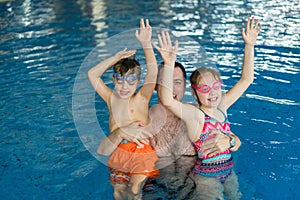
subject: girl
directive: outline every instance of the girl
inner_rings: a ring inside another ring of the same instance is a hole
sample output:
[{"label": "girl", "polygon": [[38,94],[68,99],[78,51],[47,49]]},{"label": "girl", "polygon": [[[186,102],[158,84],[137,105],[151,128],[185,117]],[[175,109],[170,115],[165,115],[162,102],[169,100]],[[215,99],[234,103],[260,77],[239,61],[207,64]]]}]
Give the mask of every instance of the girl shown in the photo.
[{"label": "girl", "polygon": [[162,84],[161,99],[163,104],[176,115],[185,121],[188,131],[188,136],[194,145],[199,157],[191,173],[191,178],[195,181],[196,185],[195,197],[206,200],[213,199],[224,199],[224,193],[228,199],[240,199],[241,194],[238,190],[238,183],[237,178],[233,170],[233,162],[230,151],[230,147],[223,152],[216,154],[211,154],[207,155],[201,145],[205,141],[212,137],[211,131],[218,130],[225,134],[230,134],[230,125],[227,119],[226,111],[246,90],[254,80],[254,46],[258,35],[262,26],[258,26],[259,20],[249,18],[247,23],[246,30],[242,29],[242,36],[245,42],[244,55],[244,60],[241,79],[228,91],[222,94],[221,88],[222,82],[220,78],[220,74],[212,68],[202,67],[194,71],[190,78],[193,94],[198,103],[196,107],[193,105],[183,103],[174,99],[172,91],[173,85],[172,78],[178,45],[176,40],[173,48],[169,34],[164,32],[157,37],[161,47],[155,46],[160,53],[165,63],[163,70],[162,80],[157,80]]}]

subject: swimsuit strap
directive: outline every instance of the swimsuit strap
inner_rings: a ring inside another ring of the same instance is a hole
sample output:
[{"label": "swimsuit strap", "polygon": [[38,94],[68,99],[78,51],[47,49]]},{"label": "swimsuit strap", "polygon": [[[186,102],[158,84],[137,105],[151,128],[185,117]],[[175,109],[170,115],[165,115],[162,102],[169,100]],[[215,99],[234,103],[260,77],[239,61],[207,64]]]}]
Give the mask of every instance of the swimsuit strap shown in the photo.
[{"label": "swimsuit strap", "polygon": [[199,106],[199,110],[202,112],[204,112],[202,113],[206,116],[209,116],[202,110]]},{"label": "swimsuit strap", "polygon": [[223,115],[225,119],[224,121],[228,120],[227,119],[227,115],[218,107],[217,108]]},{"label": "swimsuit strap", "polygon": [[[228,121],[227,116],[224,111],[222,111],[218,106],[217,109],[221,112],[224,117],[225,121],[224,119],[224,122]],[[213,118],[209,115],[203,110],[199,107],[199,111],[200,109],[201,113],[202,111],[205,116],[206,117]]]}]

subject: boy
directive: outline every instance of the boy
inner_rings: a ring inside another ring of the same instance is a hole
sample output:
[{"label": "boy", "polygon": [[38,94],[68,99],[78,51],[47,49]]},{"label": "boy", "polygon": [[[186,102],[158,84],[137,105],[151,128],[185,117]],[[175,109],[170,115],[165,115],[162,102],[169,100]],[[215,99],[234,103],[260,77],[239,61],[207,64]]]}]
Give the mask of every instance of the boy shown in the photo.
[{"label": "boy", "polygon": [[[142,18],[140,21],[140,32],[136,31],[135,36],[142,45],[146,59],[147,69],[147,75],[145,79],[144,84],[139,91],[135,93],[140,79],[141,67],[137,61],[128,57],[135,54],[135,50],[128,51],[125,49],[117,53],[113,56],[105,60],[89,70],[88,75],[90,82],[100,96],[106,103],[110,113],[109,124],[110,132],[122,127],[127,126],[134,122],[139,122],[143,124],[148,124],[148,112],[149,102],[156,84],[157,68],[156,60],[151,42],[151,38],[152,30],[148,20],[146,20],[146,27]],[[108,161],[108,165],[111,173],[110,180],[114,189],[114,199],[125,199],[130,198],[137,199],[141,199],[142,193],[142,189],[147,177],[157,177],[159,172],[155,166],[155,163],[158,159],[154,151],[149,142],[141,146],[137,146],[135,142],[128,142],[125,138],[120,135],[116,135],[117,139],[115,145],[119,145],[117,149],[113,151]],[[113,66],[114,64],[114,72],[113,79],[115,87],[114,91],[105,85],[101,78],[104,72]],[[107,138],[99,144],[97,153],[105,155],[109,155],[108,151],[102,144]],[[128,187],[130,188],[129,195],[127,191]],[[113,144],[111,148],[116,148]]]}]

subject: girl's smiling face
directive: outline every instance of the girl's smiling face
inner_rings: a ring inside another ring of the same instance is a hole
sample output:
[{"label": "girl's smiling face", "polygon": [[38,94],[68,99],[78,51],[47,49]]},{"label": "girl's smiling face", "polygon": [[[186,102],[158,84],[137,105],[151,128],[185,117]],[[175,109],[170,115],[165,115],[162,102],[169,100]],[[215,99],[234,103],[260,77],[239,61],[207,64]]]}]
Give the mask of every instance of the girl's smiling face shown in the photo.
[{"label": "girl's smiling face", "polygon": [[222,95],[221,85],[221,81],[217,79],[216,78],[212,73],[208,72],[207,72],[203,74],[202,74],[197,86],[192,86],[195,90],[199,99],[200,103],[201,101],[201,106],[210,107],[218,107],[221,101]]}]

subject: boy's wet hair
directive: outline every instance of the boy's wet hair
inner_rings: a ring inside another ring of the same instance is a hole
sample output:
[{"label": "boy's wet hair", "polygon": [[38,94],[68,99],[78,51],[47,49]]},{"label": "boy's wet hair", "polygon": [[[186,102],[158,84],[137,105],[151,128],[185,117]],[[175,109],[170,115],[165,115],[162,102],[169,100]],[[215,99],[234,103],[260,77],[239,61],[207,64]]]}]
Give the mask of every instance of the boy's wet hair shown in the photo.
[{"label": "boy's wet hair", "polygon": [[127,73],[129,72],[129,74],[135,74],[139,76],[141,73],[141,68],[140,63],[136,60],[132,58],[125,58],[123,59],[122,59],[115,64],[113,68],[114,72],[118,72],[123,76]]},{"label": "boy's wet hair", "polygon": [[202,77],[202,74],[209,72],[213,75],[216,80],[220,80],[220,75],[219,71],[213,68],[208,67],[204,66],[201,67],[197,69],[191,74],[190,79],[190,83],[196,86],[198,86],[198,84]]}]

